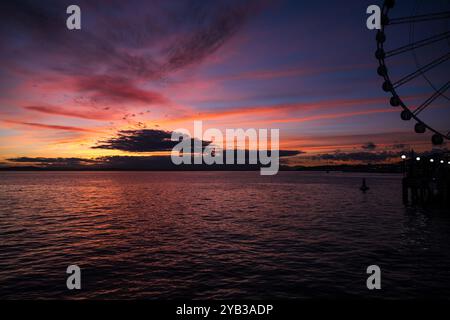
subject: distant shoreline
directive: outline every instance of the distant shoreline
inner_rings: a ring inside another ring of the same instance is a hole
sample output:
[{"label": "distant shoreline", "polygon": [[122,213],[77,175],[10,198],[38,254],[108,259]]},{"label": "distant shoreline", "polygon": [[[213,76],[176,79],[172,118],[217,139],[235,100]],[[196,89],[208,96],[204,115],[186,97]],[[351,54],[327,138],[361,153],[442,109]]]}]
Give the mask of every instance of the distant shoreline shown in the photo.
[{"label": "distant shoreline", "polygon": [[[44,168],[29,166],[31,167],[6,167],[0,168],[0,172],[8,172],[15,171],[19,172],[30,171],[38,172],[55,171],[62,171],[66,172],[75,171],[81,172],[88,171],[98,172],[105,171],[138,171],[142,172],[146,171],[175,172],[211,172],[232,171],[236,172],[249,171],[259,171],[260,167],[250,167],[246,166],[240,167],[236,166],[219,168],[221,167],[188,167],[184,166],[176,168],[98,168],[100,167],[92,168],[85,168],[43,167]],[[310,167],[302,166],[291,167],[285,166],[281,166],[279,171],[320,172],[350,172],[373,173],[389,173],[398,174],[403,172],[401,164],[381,164],[379,165],[350,165],[328,166],[314,166]]]}]

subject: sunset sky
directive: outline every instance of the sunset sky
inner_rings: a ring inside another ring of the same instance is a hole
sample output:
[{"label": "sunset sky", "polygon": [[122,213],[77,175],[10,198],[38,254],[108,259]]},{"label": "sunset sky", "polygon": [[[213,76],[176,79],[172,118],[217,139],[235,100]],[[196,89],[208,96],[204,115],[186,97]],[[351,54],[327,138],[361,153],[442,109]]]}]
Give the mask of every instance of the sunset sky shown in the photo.
[{"label": "sunset sky", "polygon": [[[4,166],[38,162],[32,158],[74,158],[78,159],[126,155],[140,156],[167,151],[156,147],[131,149],[111,146],[126,131],[135,137],[183,128],[192,129],[193,120],[202,120],[205,128],[280,128],[280,149],[298,151],[298,155],[285,160],[292,164],[319,164],[330,160],[356,162],[389,161],[405,150],[412,148],[422,151],[431,149],[430,134],[419,135],[414,133],[414,123],[401,121],[398,109],[389,106],[389,95],[381,90],[382,81],[375,71],[377,67],[375,33],[365,27],[367,1],[357,1],[296,1],[30,1],[1,1],[0,8],[0,164]],[[427,121],[438,128],[447,126],[450,113],[443,98],[427,115]],[[431,92],[427,83],[418,81],[404,91],[404,99],[413,104],[425,99]],[[66,27],[66,7],[71,4],[79,4],[82,12],[82,31],[69,31]],[[396,62],[399,69],[408,67],[411,57]],[[404,45],[408,41],[399,35],[392,47]]]}]

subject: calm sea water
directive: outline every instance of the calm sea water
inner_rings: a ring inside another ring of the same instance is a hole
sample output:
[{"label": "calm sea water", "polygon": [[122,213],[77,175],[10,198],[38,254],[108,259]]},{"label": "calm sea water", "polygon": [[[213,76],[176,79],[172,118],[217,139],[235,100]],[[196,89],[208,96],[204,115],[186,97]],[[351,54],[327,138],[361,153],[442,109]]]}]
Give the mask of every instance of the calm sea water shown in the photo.
[{"label": "calm sea water", "polygon": [[[70,298],[165,298],[223,299],[236,298],[284,298],[383,297],[387,298],[450,297],[450,214],[443,212],[426,212],[405,208],[401,202],[401,176],[394,175],[282,172],[274,177],[263,177],[256,172],[0,172],[0,297],[13,299]],[[82,291],[66,290],[66,267],[73,263],[82,267]],[[382,272],[382,290],[374,292],[366,289],[366,267],[373,264],[380,265]],[[362,177],[366,177],[370,190],[365,195],[359,191]]]}]

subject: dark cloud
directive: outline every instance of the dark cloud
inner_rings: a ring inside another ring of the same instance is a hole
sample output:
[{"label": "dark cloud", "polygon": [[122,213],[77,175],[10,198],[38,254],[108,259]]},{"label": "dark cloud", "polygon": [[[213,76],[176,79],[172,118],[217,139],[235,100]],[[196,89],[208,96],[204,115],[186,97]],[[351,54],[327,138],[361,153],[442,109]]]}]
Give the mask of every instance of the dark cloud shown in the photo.
[{"label": "dark cloud", "polygon": [[219,5],[208,12],[208,15],[203,16],[199,22],[200,26],[190,34],[181,38],[181,41],[177,42],[167,50],[167,60],[164,66],[164,70],[169,70],[182,68],[188,65],[202,61],[204,58],[213,53],[219,48],[242,27],[250,15],[256,11],[256,7],[254,2],[246,1],[242,1],[238,3],[231,2],[226,5]]},{"label": "dark cloud", "polygon": [[149,104],[167,104],[168,100],[158,93],[147,90],[143,90],[135,86],[132,81],[125,78],[105,76],[93,76],[79,79],[77,89],[81,92],[85,92],[90,93],[90,97],[91,101],[98,102],[114,103],[131,102]]},{"label": "dark cloud", "polygon": [[[271,156],[272,152],[271,150],[242,150],[234,149],[233,151],[236,157],[238,151],[244,151],[246,161],[251,157],[249,156],[255,157],[259,160],[259,153],[261,152],[265,153],[269,156]],[[278,154],[280,158],[283,158],[295,156],[303,153],[302,151],[290,150],[278,150]],[[215,152],[221,152],[225,154],[228,150],[226,149],[224,150],[218,150]]]},{"label": "dark cloud", "polygon": [[406,144],[400,143],[396,144],[395,144],[391,146],[391,149],[402,150],[408,149],[410,146]]},{"label": "dark cloud", "polygon": [[[99,142],[98,145],[91,147],[95,149],[108,149],[132,152],[145,152],[168,151],[172,150],[175,145],[178,144],[178,141],[172,141],[171,138],[172,132],[168,131],[149,129],[143,129],[141,130],[124,130],[119,132],[116,137]],[[207,141],[202,141],[203,146],[207,146],[211,143]],[[191,142],[195,142],[193,138]]]},{"label": "dark cloud", "polygon": [[[254,165],[248,164],[249,151],[246,151],[246,164],[236,164],[236,158],[234,164],[220,165],[221,164],[213,165],[188,165],[174,165],[171,160],[171,156],[106,156],[93,159],[73,158],[37,158],[23,157],[7,159],[10,162],[2,167],[11,167],[11,162],[16,168],[21,166],[27,168],[31,167],[41,169],[46,169],[85,170],[257,170],[262,166],[258,164]],[[192,163],[194,155],[191,157]]]},{"label": "dark cloud", "polygon": [[[152,129],[141,129],[139,130],[123,130],[118,132],[117,136],[107,140],[99,141],[97,145],[93,146],[94,149],[107,149],[131,152],[148,152],[167,151],[171,151],[178,141],[171,141],[172,132],[168,131]],[[279,157],[285,157],[294,156],[303,153],[302,151],[290,150],[279,150]],[[212,143],[209,141],[202,141],[202,146],[205,147]],[[246,150],[246,157],[248,157],[250,153],[255,152]],[[193,144],[196,139],[191,139],[191,144],[193,147]],[[189,139],[190,137],[184,135],[185,139]]]},{"label": "dark cloud", "polygon": [[347,153],[343,152],[339,152],[327,154],[322,154],[314,157],[315,160],[338,161],[346,161],[350,162],[352,161],[371,162],[369,161],[378,162],[383,162],[388,160],[392,158],[399,158],[402,153],[396,152],[390,152],[384,151],[382,152],[351,152]]},{"label": "dark cloud", "polygon": [[45,36],[49,34],[53,34],[60,31],[62,29],[57,27],[62,24],[65,25],[65,9],[68,5],[63,4],[67,1],[52,1],[44,0],[40,1],[26,0],[17,0],[13,1],[0,1],[0,15],[2,22],[0,25],[0,31],[3,33],[7,33],[7,28],[9,27],[11,31],[17,30],[26,31],[36,35]]},{"label": "dark cloud", "polygon": [[[171,101],[160,93],[143,87],[153,81],[168,80],[172,72],[201,62],[216,51],[228,40],[240,30],[247,20],[258,12],[261,5],[252,0],[226,0],[208,1],[190,0],[177,2],[136,0],[78,0],[76,4],[80,6],[82,13],[82,30],[69,32],[66,27],[66,7],[74,3],[69,0],[15,0],[11,1],[0,1],[0,69],[2,73],[0,80],[0,94],[8,95],[15,86],[44,85],[52,90],[66,92],[73,102],[83,107],[100,107],[115,105],[119,108],[130,105],[161,106],[172,107]],[[37,98],[30,104],[38,106],[34,111],[80,117],[80,114],[40,107],[45,104]],[[106,115],[88,113],[80,118],[95,119],[105,119]],[[9,79],[6,86],[1,79]]]},{"label": "dark cloud", "polygon": [[[66,8],[73,2],[68,0],[15,0],[0,2],[0,55],[2,67],[18,66],[37,75],[44,69],[67,76],[84,78],[93,76],[96,82],[98,76],[117,77],[120,82],[123,78],[134,79],[159,79],[166,76],[172,71],[203,61],[207,56],[213,53],[242,28],[248,18],[257,13],[261,5],[252,0],[230,1],[185,1],[175,2],[138,0],[120,1],[96,1],[80,0],[76,3],[82,8],[82,30],[74,32],[66,29]],[[115,91],[106,90],[110,95]],[[32,63],[39,60],[39,64]]]},{"label": "dark cloud", "polygon": [[9,167],[9,164],[5,162],[0,162],[0,168],[5,168]]},{"label": "dark cloud", "polygon": [[7,161],[16,165],[28,166],[44,169],[64,169],[75,170],[90,169],[94,170],[111,169],[150,170],[167,169],[174,167],[169,156],[106,156],[93,159],[75,158],[43,158],[39,157],[35,158],[27,157],[23,157],[7,159]]},{"label": "dark cloud", "polygon": [[287,157],[299,155],[301,154],[305,154],[305,152],[304,151],[296,150],[279,150],[279,156],[282,157]]},{"label": "dark cloud", "polygon": [[47,167],[48,166],[76,167],[94,164],[98,163],[97,160],[78,158],[57,158],[35,157],[36,158],[28,157],[20,157],[16,158],[6,159],[11,162],[18,163],[36,164]]},{"label": "dark cloud", "polygon": [[[345,152],[337,151],[333,153],[327,153],[311,156],[306,156],[302,159],[316,160],[321,161],[325,161],[329,163],[338,162],[353,162],[368,163],[372,162],[377,163],[389,162],[390,161],[397,162],[401,161],[401,155],[405,154],[409,156],[409,150],[402,149],[398,149],[394,151],[391,147],[390,150],[379,151],[375,152],[376,151],[368,152],[370,151],[354,152]],[[442,156],[448,156],[450,152],[447,148],[434,148],[430,150],[415,153],[415,155],[423,157]]]},{"label": "dark cloud", "polygon": [[360,147],[363,149],[368,150],[372,150],[376,149],[377,146],[372,142],[368,142]]},{"label": "dark cloud", "polygon": [[[170,100],[160,93],[143,87],[151,82],[168,80],[174,71],[199,63],[215,52],[228,40],[239,31],[248,19],[259,11],[255,0],[228,0],[206,1],[192,0],[173,2],[165,1],[121,0],[79,0],[75,3],[82,9],[82,30],[69,32],[66,27],[66,8],[74,2],[67,0],[15,0],[11,1],[0,1],[0,68],[3,78],[9,80],[5,86],[0,78],[0,95],[9,93],[19,85],[46,85],[51,90],[68,92],[69,98],[82,107],[102,107],[113,104],[119,107],[136,104],[148,106],[157,105],[171,106]],[[45,104],[37,98],[31,104],[39,106]]]}]

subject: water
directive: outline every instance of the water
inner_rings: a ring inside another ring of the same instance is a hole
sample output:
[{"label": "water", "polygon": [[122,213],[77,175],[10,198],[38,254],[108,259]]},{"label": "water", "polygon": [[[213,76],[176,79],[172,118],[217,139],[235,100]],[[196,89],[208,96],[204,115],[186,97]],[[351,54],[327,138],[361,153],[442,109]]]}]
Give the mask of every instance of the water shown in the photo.
[{"label": "water", "polygon": [[[4,299],[83,298],[169,299],[174,298],[217,299],[382,297],[387,298],[450,297],[450,214],[436,212],[432,213],[405,208],[401,202],[401,177],[397,175],[283,172],[274,177],[261,177],[258,172],[2,172],[0,178],[0,296]],[[66,267],[73,263],[82,267],[82,291],[66,290]],[[373,264],[380,265],[382,272],[382,290],[374,292],[366,289],[366,267]],[[370,190],[365,195],[358,190],[362,177],[366,177]]]}]

